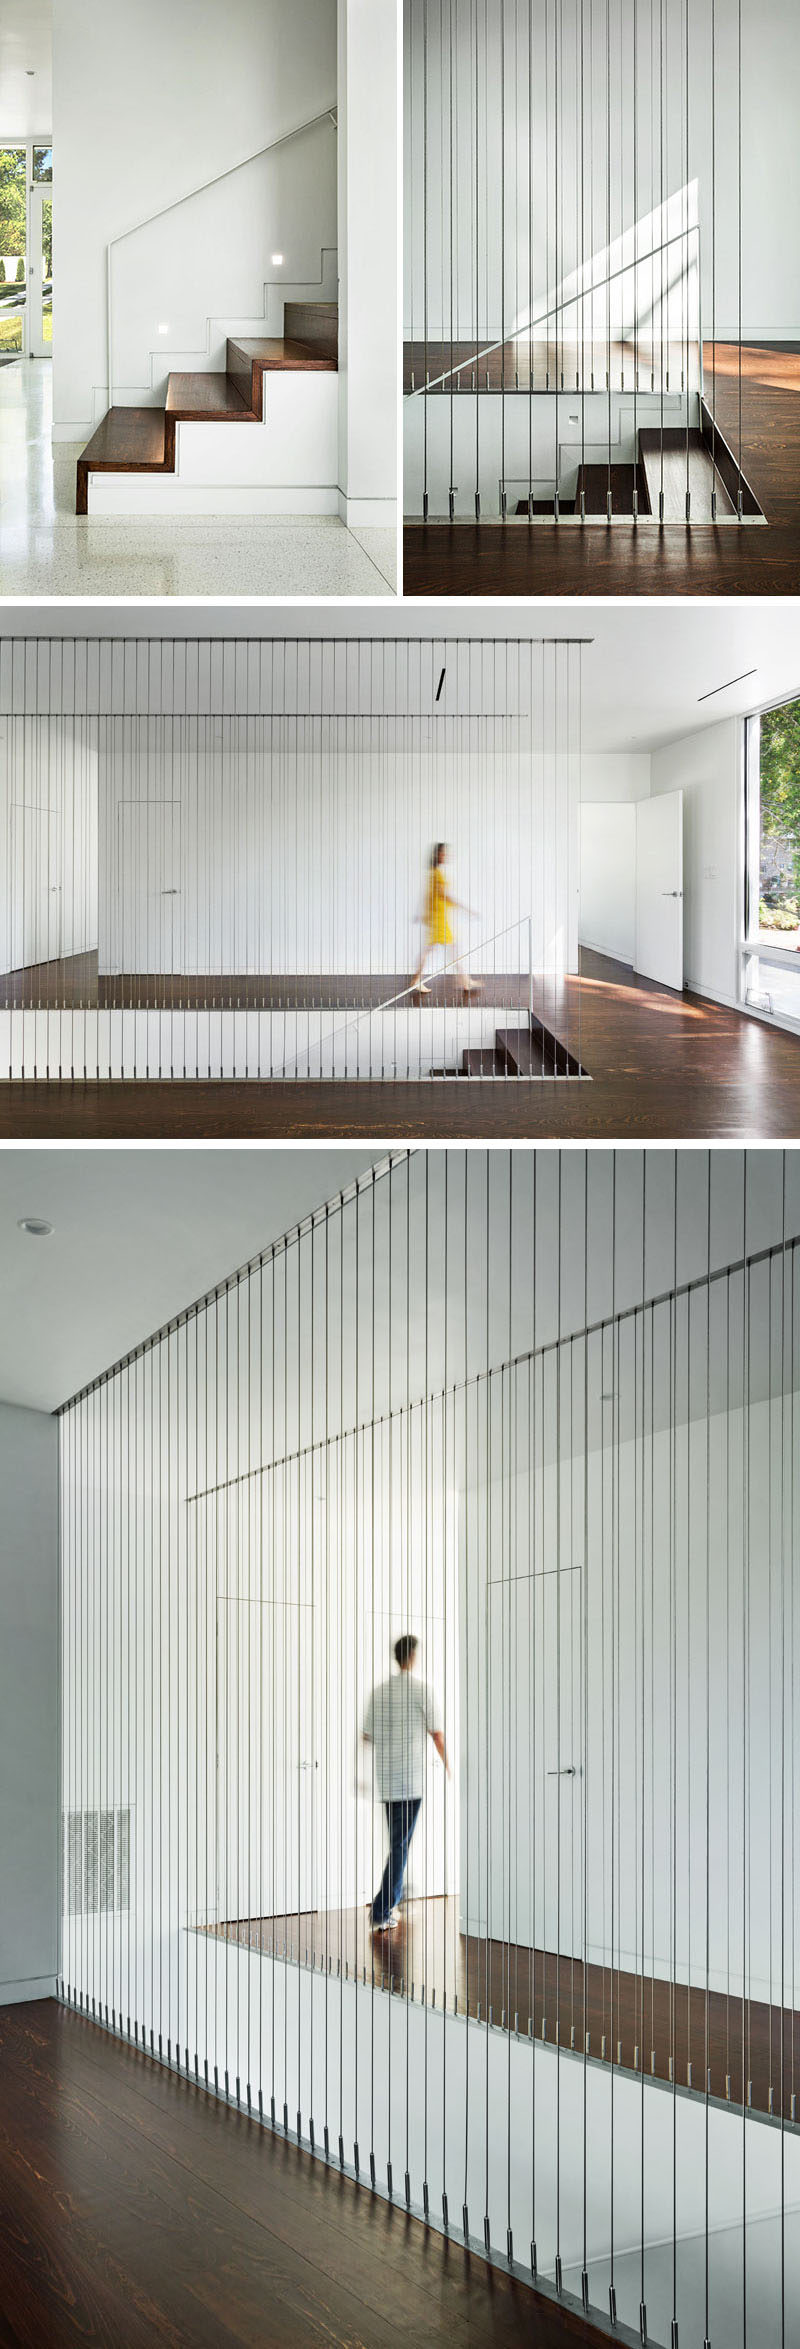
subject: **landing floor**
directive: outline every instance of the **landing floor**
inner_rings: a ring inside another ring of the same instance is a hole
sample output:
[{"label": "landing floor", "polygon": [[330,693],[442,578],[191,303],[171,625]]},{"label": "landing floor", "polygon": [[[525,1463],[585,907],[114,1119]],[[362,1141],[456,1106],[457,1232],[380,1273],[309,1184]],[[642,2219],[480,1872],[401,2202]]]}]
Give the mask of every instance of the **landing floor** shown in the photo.
[{"label": "landing floor", "polygon": [[0,1083],[0,1136],[59,1137],[162,1136],[411,1139],[689,1139],[797,1139],[800,1134],[800,1037],[735,1010],[635,978],[627,967],[583,949],[580,978],[572,978],[544,1009],[549,1026],[569,1039],[593,1083],[570,1079],[532,1084],[500,1081],[344,1082],[50,1082]]},{"label": "landing floor", "polygon": [[533,2297],[530,2290],[325,2164],[51,2000],[0,2009],[0,2342],[2,2349],[69,2349],[70,2342],[99,2349],[306,2349],[385,2349],[388,2343],[435,2349],[516,2349],[523,2339],[542,2349],[588,2348],[602,2338],[588,2320]]},{"label": "landing floor", "polygon": [[[642,595],[797,595],[800,591],[800,352],[747,347],[743,353],[742,398],[742,467],[765,513],[768,526],[693,524],[690,531],[677,523],[660,530],[657,524],[596,526],[532,524],[407,523],[404,532],[404,593],[415,596]],[[705,394],[731,447],[739,454],[739,351],[730,345],[704,346]]]}]

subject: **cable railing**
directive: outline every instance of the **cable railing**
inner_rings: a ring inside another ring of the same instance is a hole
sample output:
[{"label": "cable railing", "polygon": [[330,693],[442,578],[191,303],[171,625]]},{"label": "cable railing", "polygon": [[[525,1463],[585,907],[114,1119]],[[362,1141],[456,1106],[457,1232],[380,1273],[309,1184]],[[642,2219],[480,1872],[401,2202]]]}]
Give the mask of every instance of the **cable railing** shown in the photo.
[{"label": "cable railing", "polygon": [[243,2143],[260,2125],[407,2212],[469,2252],[618,2340],[664,2349],[794,2349],[800,2268],[800,1814],[797,1412],[800,1390],[799,1210],[788,1154],[632,1151],[413,1151],[382,1160],[96,1376],[60,1411],[62,1916],[55,1990],[68,2007],[240,2112]]},{"label": "cable railing", "polygon": [[609,0],[568,0],[552,11],[525,0],[448,7],[448,0],[405,0],[406,282],[405,512],[411,521],[739,524],[765,521],[744,469],[744,239],[747,157],[741,1],[663,0],[657,15],[640,0],[621,10]]},{"label": "cable railing", "polygon": [[[460,389],[462,375],[470,374],[469,389],[477,393],[530,389],[548,392],[556,388],[580,390],[585,382],[587,356],[592,369],[598,352],[603,360],[603,388],[609,388],[605,379],[609,334],[585,324],[585,309],[592,310],[602,295],[610,296],[610,289],[646,271],[658,259],[678,246],[680,255],[674,273],[668,276],[640,307],[637,301],[634,333],[619,322],[612,341],[620,366],[619,389],[625,389],[625,360],[633,361],[637,389],[670,390],[670,361],[673,348],[668,339],[658,341],[654,324],[660,304],[682,286],[685,269],[692,275],[696,323],[677,347],[681,390],[686,389],[684,362],[696,361],[696,388],[702,388],[702,345],[699,297],[700,240],[698,228],[680,231],[645,250],[571,291],[560,289],[556,297],[500,335],[479,342],[479,346],[433,375],[426,370],[423,382],[414,382],[413,354],[421,345],[405,337],[412,356],[408,396],[419,398],[452,382]],[[548,365],[543,383],[535,382],[533,352],[539,329],[555,322],[556,365],[552,381]],[[520,386],[518,368],[510,378],[493,376],[484,363],[510,349],[524,356],[528,345],[528,382]],[[580,325],[569,341],[580,363],[573,380],[567,384],[563,364],[566,314],[580,311]],[[642,337],[650,349],[650,387],[638,383]],[[448,349],[447,333],[430,338],[432,346],[439,353]]]},{"label": "cable railing", "polygon": [[[312,1070],[310,1040],[303,1068],[300,1055],[273,1073],[282,1078],[317,1075],[399,1078],[433,1074],[439,1056],[442,1064],[435,1072],[444,1077],[527,1076],[546,1072],[510,1065],[496,1046],[496,1036],[512,1018],[522,1016],[531,1035],[534,1012],[534,985],[532,916],[527,915],[446,960],[434,984],[446,991],[432,995],[429,980],[412,978],[405,986],[354,1012],[350,1019],[318,1037],[319,1066]],[[525,989],[514,985],[514,973],[498,973],[496,950],[502,939],[527,938],[527,969],[519,974]],[[381,1021],[379,1068],[370,1032],[368,1065],[365,1070],[357,1042],[354,1062],[348,1051],[349,1039],[374,1021]],[[483,957],[493,948],[494,964],[475,978],[468,967],[477,956]],[[446,999],[449,980],[461,988],[462,1002]],[[390,1059],[386,1056],[387,1020],[392,1047]]]}]

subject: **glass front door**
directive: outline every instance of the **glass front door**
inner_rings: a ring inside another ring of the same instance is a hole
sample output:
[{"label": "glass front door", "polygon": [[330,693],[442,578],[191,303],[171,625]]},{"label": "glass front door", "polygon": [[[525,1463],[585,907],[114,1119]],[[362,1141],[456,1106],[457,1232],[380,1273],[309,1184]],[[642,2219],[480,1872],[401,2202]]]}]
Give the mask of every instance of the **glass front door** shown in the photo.
[{"label": "glass front door", "polygon": [[34,185],[31,192],[31,229],[29,271],[30,303],[30,354],[34,357],[48,357],[52,355],[52,189]]},{"label": "glass front door", "polygon": [[27,158],[26,147],[0,147],[0,364],[19,357],[25,349],[25,319],[27,288],[26,192]]}]

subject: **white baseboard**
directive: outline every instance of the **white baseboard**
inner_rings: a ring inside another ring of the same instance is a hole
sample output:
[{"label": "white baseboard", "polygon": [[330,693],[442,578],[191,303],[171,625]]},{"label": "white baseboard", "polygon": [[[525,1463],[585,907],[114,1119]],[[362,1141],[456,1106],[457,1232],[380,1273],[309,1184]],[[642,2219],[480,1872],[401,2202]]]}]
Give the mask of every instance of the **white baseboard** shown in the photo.
[{"label": "white baseboard", "polygon": [[0,2006],[28,2002],[55,1997],[55,1976],[52,1972],[50,1975],[0,1983]]},{"label": "white baseboard", "polygon": [[381,527],[397,530],[397,500],[389,498],[383,499],[352,498],[340,489],[338,495],[338,510],[340,519],[351,529]]},{"label": "white baseboard", "polygon": [[261,516],[309,517],[338,517],[338,497],[335,487],[216,484],[187,482],[175,475],[153,474],[132,475],[98,472],[89,474],[88,506],[90,518],[198,517],[233,516],[256,519]]}]

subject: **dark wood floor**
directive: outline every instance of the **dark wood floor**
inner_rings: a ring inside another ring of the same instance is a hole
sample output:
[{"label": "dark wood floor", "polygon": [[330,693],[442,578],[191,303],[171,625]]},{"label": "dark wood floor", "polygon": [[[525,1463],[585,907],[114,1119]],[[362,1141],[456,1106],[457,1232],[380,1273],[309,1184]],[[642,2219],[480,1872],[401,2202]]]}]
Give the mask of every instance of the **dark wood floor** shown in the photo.
[{"label": "dark wood floor", "polygon": [[337,2349],[384,2349],[391,2343],[447,2345],[447,2349],[560,2349],[567,2343],[597,2344],[602,2337],[580,2314],[554,2306],[370,2192],[51,2000],[0,2010],[0,2346],[7,2349],[189,2349]]},{"label": "dark wood floor", "polygon": [[[411,973],[378,971],[359,974],[264,972],[189,973],[171,972],[99,973],[97,951],[21,967],[0,977],[0,1007],[28,1010],[51,1008],[158,1009],[340,1009],[377,1007],[402,994],[408,1006],[422,1012],[446,1005],[463,1006],[465,992],[459,973],[433,973],[424,996],[410,990]],[[528,1001],[529,975],[488,970],[476,975],[481,1002],[503,1009]],[[464,968],[469,973],[469,956],[464,957]]]},{"label": "dark wood floor", "polygon": [[514,1081],[334,1082],[60,1082],[35,1081],[0,1084],[0,1138],[185,1137],[427,1139],[796,1139],[800,1134],[800,1038],[734,1011],[636,979],[625,967],[583,950],[580,973],[542,1006],[549,1024],[578,1053],[593,1082],[561,1080],[532,1083]]},{"label": "dark wood floor", "polygon": [[587,2038],[589,2055],[704,2093],[707,2067],[712,2096],[741,2104],[744,2078],[745,2100],[755,2109],[793,2119],[800,2108],[800,2014],[717,1992],[706,1991],[591,1963],[585,1970],[579,1957],[459,1934],[457,1896],[407,1902],[394,1932],[372,1935],[365,1908],[236,1921],[210,1928],[216,1935],[326,1969],[345,1965],[381,1989],[416,1996],[457,1998],[459,2009],[507,2028],[581,2051]]},{"label": "dark wood floor", "polygon": [[[407,524],[404,531],[403,586],[406,596],[499,595],[795,595],[800,593],[800,353],[748,348],[743,355],[742,466],[764,511],[768,525],[705,525],[633,528],[619,523],[608,527],[544,524]],[[731,345],[716,346],[715,412],[721,430],[738,454],[738,351]],[[712,404],[713,347],[704,346],[706,399]]]}]

